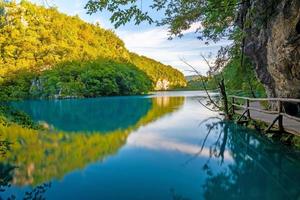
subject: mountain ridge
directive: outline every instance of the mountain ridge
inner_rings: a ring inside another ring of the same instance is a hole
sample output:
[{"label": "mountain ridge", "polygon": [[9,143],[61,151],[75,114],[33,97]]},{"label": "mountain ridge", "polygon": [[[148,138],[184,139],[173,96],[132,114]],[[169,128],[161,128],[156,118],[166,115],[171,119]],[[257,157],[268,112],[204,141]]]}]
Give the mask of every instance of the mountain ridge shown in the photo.
[{"label": "mountain ridge", "polygon": [[[153,83],[153,88],[158,89],[168,89],[172,87],[182,86],[186,85],[183,74],[178,70],[154,60],[131,52],[126,48],[124,42],[111,30],[102,29],[98,24],[95,25],[84,21],[77,16],[69,16],[59,12],[54,8],[47,8],[33,4],[27,1],[21,1],[20,3],[8,2],[4,2],[0,3],[1,12],[0,13],[1,20],[0,21],[0,49],[1,53],[0,62],[0,82],[3,81],[8,74],[21,70],[26,70],[37,73],[42,73],[43,71],[52,69],[57,64],[69,61],[87,61],[101,59],[113,60],[122,63],[130,63],[146,73]],[[163,81],[167,83],[159,88],[158,84]],[[140,64],[143,60],[143,66]],[[149,69],[150,65],[152,69]]]}]

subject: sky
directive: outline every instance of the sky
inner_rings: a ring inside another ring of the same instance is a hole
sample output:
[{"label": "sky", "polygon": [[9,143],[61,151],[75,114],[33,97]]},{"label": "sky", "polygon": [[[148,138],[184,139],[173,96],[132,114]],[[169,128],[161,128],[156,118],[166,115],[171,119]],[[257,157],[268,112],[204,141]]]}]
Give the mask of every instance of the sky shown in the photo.
[{"label": "sky", "polygon": [[[158,27],[154,25],[150,25],[146,22],[137,26],[131,23],[125,25],[114,30],[113,24],[109,22],[110,13],[106,12],[98,12],[91,15],[85,13],[87,12],[84,8],[88,0],[47,0],[48,5],[57,7],[59,11],[72,16],[77,15],[85,21],[93,24],[97,22],[100,23],[100,26],[106,29],[112,29],[125,43],[126,48],[133,52],[149,57],[178,69],[186,75],[192,75],[191,69],[181,61],[183,59],[196,68],[201,74],[205,75],[208,69],[208,67],[200,55],[208,56],[213,63],[213,59],[221,45],[229,44],[229,41],[225,40],[215,43],[205,44],[205,41],[201,41],[197,39],[197,35],[195,32],[199,24],[195,24],[188,30],[184,32],[184,36],[181,38],[175,38],[171,40],[168,40],[169,37],[167,27]],[[158,19],[162,17],[161,13],[151,11],[148,4],[152,2],[148,0],[142,5],[143,10],[148,11]],[[47,6],[44,0],[30,0],[31,2]]]}]

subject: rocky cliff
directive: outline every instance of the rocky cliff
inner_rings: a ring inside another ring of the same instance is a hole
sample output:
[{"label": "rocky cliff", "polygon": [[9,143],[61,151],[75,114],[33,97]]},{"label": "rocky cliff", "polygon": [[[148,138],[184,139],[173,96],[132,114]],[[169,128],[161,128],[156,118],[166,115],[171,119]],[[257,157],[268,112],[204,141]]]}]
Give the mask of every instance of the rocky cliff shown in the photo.
[{"label": "rocky cliff", "polygon": [[245,54],[251,58],[255,67],[255,71],[258,78],[263,84],[265,87],[269,97],[281,97],[300,98],[300,0],[247,0],[241,7],[238,19],[239,26],[245,30],[246,36],[244,46]]}]

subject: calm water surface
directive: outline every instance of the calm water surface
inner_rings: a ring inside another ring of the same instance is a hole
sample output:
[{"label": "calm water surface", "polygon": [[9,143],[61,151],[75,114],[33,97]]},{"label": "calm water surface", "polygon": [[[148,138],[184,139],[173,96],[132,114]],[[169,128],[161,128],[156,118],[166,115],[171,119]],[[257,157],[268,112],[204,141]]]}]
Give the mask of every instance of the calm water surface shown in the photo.
[{"label": "calm water surface", "polygon": [[116,97],[89,99],[67,100],[43,100],[12,103],[16,107],[28,113],[36,121],[50,128],[51,133],[39,132],[22,129],[18,127],[0,127],[0,139],[11,141],[10,150],[1,156],[0,171],[0,190],[1,199],[13,198],[24,199],[71,199],[136,200],[141,199],[158,200],[241,199],[300,199],[300,153],[271,142],[254,131],[226,122],[222,122],[220,116],[207,110],[201,106],[197,100],[198,96],[205,95],[201,92],[161,92],[153,95],[140,97]]}]

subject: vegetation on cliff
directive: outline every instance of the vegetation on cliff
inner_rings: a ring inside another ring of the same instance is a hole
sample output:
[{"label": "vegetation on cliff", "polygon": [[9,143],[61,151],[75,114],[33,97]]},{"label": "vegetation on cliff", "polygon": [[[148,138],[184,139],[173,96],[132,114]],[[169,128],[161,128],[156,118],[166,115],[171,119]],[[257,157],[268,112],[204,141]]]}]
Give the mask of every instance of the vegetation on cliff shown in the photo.
[{"label": "vegetation on cliff", "polygon": [[[165,67],[165,65],[159,62],[144,56],[140,56],[134,53],[131,53],[130,56],[132,61],[137,67],[143,71],[149,76],[151,80],[153,80],[155,84],[154,87],[159,90],[160,89],[167,89],[171,88],[184,87],[186,86],[186,82],[184,76],[181,72],[177,71],[173,71],[175,70],[170,66]],[[167,88],[160,88],[158,84],[165,79],[168,83]]]}]

